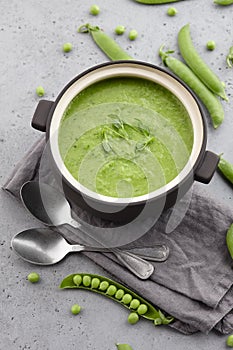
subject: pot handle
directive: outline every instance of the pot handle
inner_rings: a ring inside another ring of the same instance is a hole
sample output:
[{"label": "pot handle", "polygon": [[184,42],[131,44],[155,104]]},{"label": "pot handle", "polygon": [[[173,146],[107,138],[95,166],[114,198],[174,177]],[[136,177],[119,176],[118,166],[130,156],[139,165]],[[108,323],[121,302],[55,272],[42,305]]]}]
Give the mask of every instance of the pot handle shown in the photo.
[{"label": "pot handle", "polygon": [[46,131],[46,125],[48,116],[54,102],[53,101],[45,100],[41,100],[38,104],[33,116],[31,124],[34,129],[44,132]]},{"label": "pot handle", "polygon": [[201,165],[197,168],[195,172],[194,177],[195,180],[205,184],[208,184],[212,178],[218,165],[219,159],[220,159],[219,156],[214,153],[210,151],[206,151],[202,160]]}]

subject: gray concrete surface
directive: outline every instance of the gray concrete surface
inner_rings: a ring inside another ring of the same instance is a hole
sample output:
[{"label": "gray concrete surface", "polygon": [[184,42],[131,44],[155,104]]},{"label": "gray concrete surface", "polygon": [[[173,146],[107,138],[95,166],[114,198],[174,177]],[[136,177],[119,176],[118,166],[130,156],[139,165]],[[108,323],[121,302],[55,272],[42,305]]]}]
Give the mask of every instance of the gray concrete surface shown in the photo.
[{"label": "gray concrete surface", "polygon": [[[229,47],[233,45],[232,28],[233,6],[221,7],[214,5],[212,0],[188,0],[172,4],[179,10],[176,17],[168,17],[165,12],[170,5],[154,6],[144,6],[130,0],[97,0],[102,12],[98,17],[90,16],[88,11],[92,1],[69,0],[31,1],[16,0],[6,1],[1,0],[0,33],[0,104],[1,108],[0,121],[0,152],[1,158],[0,181],[2,185],[13,168],[25,152],[40,135],[30,127],[31,117],[39,99],[35,94],[35,88],[39,85],[43,85],[46,91],[46,98],[53,100],[65,84],[76,75],[89,67],[107,60],[89,37],[76,33],[77,27],[81,24],[87,22],[103,27],[108,34],[112,35],[114,27],[119,24],[125,25],[128,29],[134,28],[138,30],[139,36],[135,42],[130,42],[126,36],[115,38],[129,53],[137,59],[160,64],[157,54],[159,46],[163,43],[177,52],[177,33],[181,26],[190,21],[193,39],[198,50],[225,83],[229,97],[229,103],[223,102],[225,113],[225,122],[216,132],[208,121],[209,136],[208,143],[209,149],[219,153],[224,152],[226,158],[233,162],[233,140],[232,136],[233,124],[232,112],[233,108],[233,71],[226,67],[225,58]],[[105,274],[102,270],[83,256],[71,255],[60,264],[50,267],[35,267],[20,260],[10,249],[10,241],[14,233],[39,224],[25,210],[22,205],[0,190],[0,291],[1,299],[0,322],[0,349],[43,349],[56,350],[73,349],[114,350],[116,342],[125,342],[131,344],[134,350],[168,349],[179,350],[217,350],[225,348],[226,336],[221,336],[214,332],[207,335],[199,333],[191,336],[185,336],[164,327],[155,328],[151,322],[143,320],[134,327],[127,324],[127,313],[125,309],[105,298],[82,291],[60,291],[57,287],[64,276],[78,270]],[[217,173],[207,189],[232,206],[232,188]],[[37,286],[27,282],[26,277],[33,269],[41,273],[41,281]],[[83,312],[78,316],[73,316],[69,311],[70,306],[77,302],[83,306]],[[64,54],[61,49],[62,44],[67,41],[72,42],[74,47],[72,52]],[[216,51],[208,52],[204,47],[209,39],[216,40]]]}]

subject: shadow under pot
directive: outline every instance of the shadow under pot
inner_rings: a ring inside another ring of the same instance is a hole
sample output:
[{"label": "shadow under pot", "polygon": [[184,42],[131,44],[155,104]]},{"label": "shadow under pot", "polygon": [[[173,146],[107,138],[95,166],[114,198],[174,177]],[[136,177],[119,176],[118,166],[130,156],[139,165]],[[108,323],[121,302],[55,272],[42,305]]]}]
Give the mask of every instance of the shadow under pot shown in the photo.
[{"label": "shadow under pot", "polygon": [[195,180],[204,183],[209,183],[216,169],[219,159],[218,155],[206,150],[206,133],[205,112],[195,95],[185,84],[172,74],[161,68],[147,63],[134,61],[116,61],[95,66],[74,78],[61,92],[55,102],[43,100],[39,102],[32,121],[33,127],[46,133],[51,160],[51,166],[62,183],[64,192],[69,201],[99,217],[116,222],[129,222],[135,219],[158,216],[166,209],[174,205],[187,191]]}]

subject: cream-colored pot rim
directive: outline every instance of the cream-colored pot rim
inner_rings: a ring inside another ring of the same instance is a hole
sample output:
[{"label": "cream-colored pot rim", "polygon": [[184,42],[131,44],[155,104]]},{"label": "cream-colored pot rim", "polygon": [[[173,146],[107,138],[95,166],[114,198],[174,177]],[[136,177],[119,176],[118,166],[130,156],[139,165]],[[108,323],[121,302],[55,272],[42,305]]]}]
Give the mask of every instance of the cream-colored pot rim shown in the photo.
[{"label": "cream-colored pot rim", "polygon": [[[85,196],[92,198],[98,201],[120,204],[134,203],[138,204],[159,196],[179,185],[192,171],[200,153],[202,148],[204,137],[204,128],[202,116],[200,110],[196,101],[190,92],[175,78],[164,71],[152,66],[135,62],[120,62],[113,64],[100,66],[93,70],[88,71],[73,83],[63,94],[57,104],[53,113],[49,133],[49,139],[51,152],[57,166],[62,175],[70,185],[71,185]],[[59,128],[62,117],[68,105],[74,97],[87,87],[102,80],[116,77],[133,77],[146,79],[152,81],[161,85],[173,93],[179,99],[186,109],[192,122],[194,139],[193,146],[188,162],[179,174],[174,179],[164,186],[148,194],[131,198],[117,198],[105,196],[92,191],[80,184],[71,174],[65,166],[60,154],[58,140]]]}]

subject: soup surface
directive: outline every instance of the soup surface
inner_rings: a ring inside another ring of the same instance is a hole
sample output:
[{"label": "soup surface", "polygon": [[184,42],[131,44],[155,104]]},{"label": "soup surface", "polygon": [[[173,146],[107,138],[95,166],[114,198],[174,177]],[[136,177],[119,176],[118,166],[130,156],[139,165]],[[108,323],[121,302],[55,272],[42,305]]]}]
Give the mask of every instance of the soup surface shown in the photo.
[{"label": "soup surface", "polygon": [[59,149],[65,165],[74,178],[78,180],[82,185],[93,191],[107,196],[124,198],[141,196],[160,188],[174,179],[187,163],[193,146],[193,129],[188,113],[177,97],[160,85],[148,80],[137,78],[121,77],[103,80],[90,86],[77,95],[70,103],[63,116],[59,131]]}]

